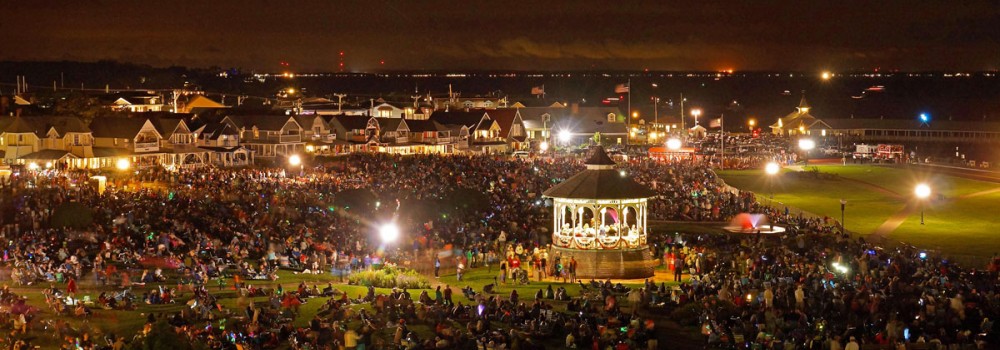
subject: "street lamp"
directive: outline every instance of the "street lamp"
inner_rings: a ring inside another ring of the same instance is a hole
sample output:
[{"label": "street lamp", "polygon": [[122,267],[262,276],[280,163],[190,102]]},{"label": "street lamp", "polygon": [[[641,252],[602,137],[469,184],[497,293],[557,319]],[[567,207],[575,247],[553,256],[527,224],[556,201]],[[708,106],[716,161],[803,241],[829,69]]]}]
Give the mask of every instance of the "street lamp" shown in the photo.
[{"label": "street lamp", "polygon": [[560,141],[564,143],[568,143],[572,137],[572,133],[568,130],[564,130],[566,129],[560,131],[558,136]]},{"label": "street lamp", "polygon": [[666,143],[667,148],[672,151],[676,151],[680,149],[682,147],[682,143],[679,139],[675,138],[670,138]]},{"label": "street lamp", "polygon": [[815,148],[815,143],[812,139],[802,138],[804,139],[799,139],[798,144],[799,148],[803,151],[803,162],[808,165],[808,160],[810,151]]},{"label": "street lamp", "polygon": [[291,167],[299,167],[300,169],[300,176],[302,176],[304,172],[304,165],[300,156],[296,154],[294,154],[290,156],[289,155],[288,162]]},{"label": "street lamp", "polygon": [[400,231],[397,225],[393,223],[387,223],[382,225],[379,229],[379,235],[382,241],[387,244],[396,241],[400,235]]},{"label": "street lamp", "polygon": [[924,210],[923,201],[928,198],[931,194],[932,190],[927,184],[922,183],[915,186],[915,194],[917,198],[921,200],[920,207],[921,205],[921,211],[920,224],[924,226]]},{"label": "street lamp", "polygon": [[821,73],[821,79],[824,80],[830,80],[832,77],[832,73],[829,72],[829,71],[825,71]]},{"label": "street lamp", "polygon": [[548,142],[546,141],[542,141],[539,146],[540,151],[544,153],[545,152],[548,150],[549,146]]},{"label": "street lamp", "polygon": [[749,129],[752,133],[756,124],[756,120],[752,118],[748,120],[748,123]]},{"label": "street lamp", "polygon": [[694,118],[695,123],[697,126],[698,122],[697,120],[701,113],[702,113],[701,109],[699,109],[695,108],[697,109],[692,109],[691,114]]},{"label": "street lamp", "polygon": [[765,173],[771,178],[768,182],[770,193],[770,198],[773,199],[773,177],[780,172],[780,167],[778,163],[774,162],[768,162],[765,166]]},{"label": "street lamp", "polygon": [[128,170],[130,167],[130,163],[128,159],[124,158],[121,158],[116,161],[116,168],[119,170],[123,170],[121,171]]},{"label": "street lamp", "polygon": [[816,144],[814,143],[816,142],[811,139],[801,139],[798,141],[798,145],[800,149],[806,152],[808,152],[813,149],[814,149]]}]

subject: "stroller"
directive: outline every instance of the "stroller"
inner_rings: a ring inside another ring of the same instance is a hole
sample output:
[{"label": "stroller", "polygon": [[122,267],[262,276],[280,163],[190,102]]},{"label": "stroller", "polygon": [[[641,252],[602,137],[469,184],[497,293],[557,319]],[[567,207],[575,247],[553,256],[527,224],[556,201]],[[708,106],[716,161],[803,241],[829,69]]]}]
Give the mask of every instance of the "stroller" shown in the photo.
[{"label": "stroller", "polygon": [[514,278],[513,278],[516,284],[526,285],[530,282],[528,273],[527,271],[522,269],[519,269],[515,271]]}]

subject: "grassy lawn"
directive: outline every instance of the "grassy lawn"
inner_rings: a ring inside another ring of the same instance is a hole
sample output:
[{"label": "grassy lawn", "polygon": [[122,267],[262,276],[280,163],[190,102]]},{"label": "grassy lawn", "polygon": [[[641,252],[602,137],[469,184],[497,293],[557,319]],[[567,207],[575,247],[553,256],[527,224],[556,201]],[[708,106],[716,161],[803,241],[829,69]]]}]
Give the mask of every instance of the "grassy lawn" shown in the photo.
[{"label": "grassy lawn", "polygon": [[913,188],[918,183],[928,183],[933,189],[932,199],[923,205],[925,212],[925,225],[920,225],[919,204],[914,204],[914,209],[888,237],[928,249],[935,249],[954,257],[987,257],[1000,250],[1000,240],[993,239],[994,222],[993,206],[1000,202],[1000,191],[972,196],[968,195],[999,188],[1000,184],[991,183],[922,171],[884,167],[852,165],[847,166],[825,165],[816,167],[821,173],[837,175],[817,178],[806,175],[794,174],[787,170],[771,179],[758,170],[744,171],[720,171],[719,175],[729,184],[738,188],[756,192],[764,203],[769,203],[768,193],[774,193],[773,204],[779,207],[783,205],[836,219],[840,218],[840,198],[847,199],[846,226],[848,230],[863,234],[870,234],[896,213],[901,212],[913,198]]},{"label": "grassy lawn", "polygon": [[[93,315],[88,321],[70,317],[63,317],[72,328],[81,332],[86,331],[98,338],[109,332],[129,338],[141,329],[149,314],[169,316],[187,306],[183,304],[190,298],[192,292],[185,290],[176,304],[156,305],[137,304],[136,311],[93,309]],[[350,298],[362,297],[368,291],[365,287],[340,283],[340,277],[327,274],[295,274],[289,271],[279,271],[279,279],[275,281],[249,281],[247,283],[274,288],[279,282],[286,291],[295,290],[300,282],[305,282],[310,288],[317,283],[321,289],[330,281],[336,289],[347,293]],[[499,270],[481,267],[468,270],[462,281],[457,281],[454,270],[442,270],[441,279],[430,278],[433,287],[449,285],[453,288],[453,300],[457,303],[471,303],[462,295],[461,287],[472,286],[477,293],[481,292],[484,286],[493,282]],[[509,296],[512,290],[517,290],[522,300],[533,300],[536,291],[551,284],[554,290],[563,285],[571,296],[580,296],[581,286],[575,283],[541,282],[533,280],[527,285],[498,285],[494,290],[495,295],[505,298]],[[38,308],[40,312],[38,319],[45,320],[55,319],[55,314],[47,307],[42,291],[51,284],[41,283],[30,286],[18,286],[11,288],[15,293],[27,297],[28,303]],[[214,279],[209,285],[210,292],[218,298],[220,304],[233,312],[237,312],[238,296],[232,288],[233,280],[227,279],[225,289],[220,290]],[[52,338],[51,331],[45,329],[37,320],[27,334],[19,337],[34,339],[33,343],[44,348],[56,348],[60,343]],[[295,326],[304,327],[316,314],[328,298],[310,298],[300,306],[300,312],[294,321]],[[113,291],[119,288],[98,288],[89,284],[93,280],[84,280],[77,297],[89,296],[94,300],[103,291]],[[143,292],[155,289],[157,284],[133,287],[133,292],[139,297]],[[559,311],[565,311],[565,302],[550,301]],[[414,330],[426,332],[423,336],[432,334],[430,327],[417,326]],[[409,290],[413,298],[417,298],[422,290]],[[390,289],[376,288],[378,293],[390,293]],[[164,286],[176,287],[176,281],[168,281]],[[264,302],[267,298],[260,297],[252,299],[256,302]],[[430,296],[434,299],[434,289],[427,289]],[[65,284],[56,284],[57,288],[65,290]],[[357,308],[370,308],[365,304],[353,306]],[[640,284],[626,284],[630,287],[640,287]]]}]

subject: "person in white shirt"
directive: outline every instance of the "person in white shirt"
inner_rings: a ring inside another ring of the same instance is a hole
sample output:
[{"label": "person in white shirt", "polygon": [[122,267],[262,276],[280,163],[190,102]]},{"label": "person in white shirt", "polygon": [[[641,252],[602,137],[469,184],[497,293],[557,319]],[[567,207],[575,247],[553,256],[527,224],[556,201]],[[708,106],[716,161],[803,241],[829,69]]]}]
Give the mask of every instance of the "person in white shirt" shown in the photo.
[{"label": "person in white shirt", "polygon": [[848,343],[847,344],[844,349],[845,350],[860,350],[860,346],[857,342],[855,337],[851,336]]}]

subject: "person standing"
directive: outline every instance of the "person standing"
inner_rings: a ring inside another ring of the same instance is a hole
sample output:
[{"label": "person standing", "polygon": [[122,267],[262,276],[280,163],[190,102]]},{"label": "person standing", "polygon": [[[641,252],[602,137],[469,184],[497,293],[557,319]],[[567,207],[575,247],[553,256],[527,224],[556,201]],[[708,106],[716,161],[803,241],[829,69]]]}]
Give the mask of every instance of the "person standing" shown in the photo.
[{"label": "person standing", "polygon": [[570,257],[569,268],[569,273],[570,283],[575,283],[576,281],[577,267],[577,262],[574,257]]},{"label": "person standing", "polygon": [[440,258],[435,258],[434,265],[434,274],[435,278],[439,278],[439,272],[441,265]]},{"label": "person standing", "polygon": [[684,261],[680,255],[681,254],[676,254],[674,261],[674,282],[678,282],[682,280],[682,275],[684,267]]},{"label": "person standing", "polygon": [[860,350],[860,346],[857,342],[855,337],[851,336],[848,343],[846,345],[844,349],[845,350]]}]

